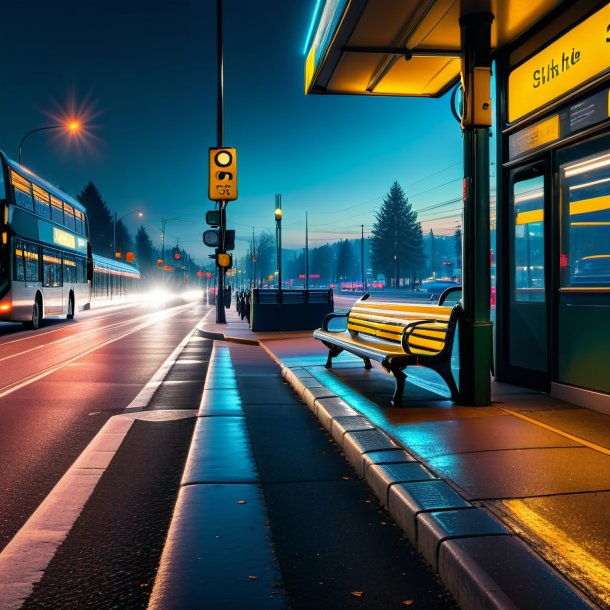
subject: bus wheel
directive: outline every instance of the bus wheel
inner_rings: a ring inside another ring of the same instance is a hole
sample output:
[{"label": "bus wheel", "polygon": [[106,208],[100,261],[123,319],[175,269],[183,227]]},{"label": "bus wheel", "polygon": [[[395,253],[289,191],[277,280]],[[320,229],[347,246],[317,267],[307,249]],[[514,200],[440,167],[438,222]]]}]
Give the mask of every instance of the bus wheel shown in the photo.
[{"label": "bus wheel", "polygon": [[69,297],[69,300],[67,314],[67,319],[73,319],[75,310],[74,305],[74,297],[72,293],[71,293]]},{"label": "bus wheel", "polygon": [[28,328],[35,330],[39,328],[40,324],[42,307],[42,303],[41,299],[40,294],[37,294],[33,305],[32,312],[32,316],[30,320],[24,323]]}]

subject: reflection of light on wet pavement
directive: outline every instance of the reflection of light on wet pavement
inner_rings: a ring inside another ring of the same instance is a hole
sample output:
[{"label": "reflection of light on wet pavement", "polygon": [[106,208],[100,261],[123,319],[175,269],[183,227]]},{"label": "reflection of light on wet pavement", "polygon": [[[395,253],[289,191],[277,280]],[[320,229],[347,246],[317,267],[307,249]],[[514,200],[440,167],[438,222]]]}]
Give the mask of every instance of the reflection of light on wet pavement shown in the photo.
[{"label": "reflection of light on wet pavement", "polygon": [[565,531],[552,524],[542,516],[531,506],[527,500],[506,500],[501,503],[509,518],[514,521],[520,532],[547,560],[559,568],[564,574],[568,574],[575,583],[589,590],[590,594],[610,605],[610,569],[602,563],[575,541],[570,538]]}]

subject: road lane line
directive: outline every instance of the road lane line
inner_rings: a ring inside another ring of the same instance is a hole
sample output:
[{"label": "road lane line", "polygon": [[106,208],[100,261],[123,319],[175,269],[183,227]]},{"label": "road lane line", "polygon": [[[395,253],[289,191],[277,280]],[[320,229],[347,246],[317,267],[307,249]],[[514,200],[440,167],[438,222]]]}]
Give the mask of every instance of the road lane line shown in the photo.
[{"label": "road lane line", "polygon": [[18,610],[33,591],[34,584],[40,581],[60,545],[67,537],[84,507],[136,419],[145,419],[149,421],[165,421],[196,417],[196,410],[171,410],[117,415],[110,418],[19,531],[0,554],[0,609],[5,610]]},{"label": "road lane line", "polygon": [[74,357],[40,372],[32,375],[12,384],[0,388],[0,399],[43,378],[85,356],[97,350],[143,329],[159,321],[181,313],[182,307],[177,311],[173,311],[160,318],[156,317],[145,322],[116,337],[108,340],[81,353]]},{"label": "road lane line", "polygon": [[[190,340],[192,336],[196,331],[201,321],[186,336],[170,355],[144,387],[132,401],[123,411],[130,412],[143,409],[148,405],[154,394],[168,374],[172,367],[175,363],[178,356]],[[210,312],[207,312],[203,319],[204,320]]]},{"label": "road lane line", "polygon": [[[158,411],[124,413],[110,418],[64,475],[45,499],[0,554],[0,607],[4,610],[15,610],[20,608],[33,591],[34,584],[40,581],[61,543],[65,540],[105,471],[108,467],[136,419],[144,419],[148,421],[164,421],[187,418],[196,416],[197,410],[156,410]],[[198,327],[199,321],[153,376],[157,388]],[[139,405],[142,401],[141,392],[130,406],[140,397]],[[104,343],[111,343],[119,338]]]}]

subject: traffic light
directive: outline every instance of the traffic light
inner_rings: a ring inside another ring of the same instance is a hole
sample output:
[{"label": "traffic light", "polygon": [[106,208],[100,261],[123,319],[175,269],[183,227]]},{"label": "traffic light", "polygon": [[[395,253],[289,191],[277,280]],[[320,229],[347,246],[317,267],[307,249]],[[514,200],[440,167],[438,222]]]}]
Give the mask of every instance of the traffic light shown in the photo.
[{"label": "traffic light", "polygon": [[206,212],[206,224],[214,228],[218,228],[221,223],[221,210],[210,210]]},{"label": "traffic light", "polygon": [[229,269],[232,267],[232,255],[225,253],[218,253],[216,256],[217,266],[222,268]]},{"label": "traffic light", "polygon": [[214,229],[206,230],[203,234],[203,241],[206,246],[213,247],[218,247],[220,244],[220,231]]},{"label": "traffic light", "polygon": [[[220,247],[220,230],[215,229],[211,229],[203,232],[203,241],[206,246],[213,247]],[[235,249],[235,230],[225,230],[225,239],[224,250],[226,251]]]},{"label": "traffic light", "polygon": [[231,201],[237,199],[237,173],[236,148],[209,148],[209,198],[214,201]]}]

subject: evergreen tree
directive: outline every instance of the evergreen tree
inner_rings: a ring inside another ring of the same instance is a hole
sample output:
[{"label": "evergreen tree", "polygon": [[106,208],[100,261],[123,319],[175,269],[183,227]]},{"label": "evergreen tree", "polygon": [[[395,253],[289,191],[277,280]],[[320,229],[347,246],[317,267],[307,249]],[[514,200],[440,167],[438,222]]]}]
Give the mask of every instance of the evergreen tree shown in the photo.
[{"label": "evergreen tree", "polygon": [[330,246],[327,244],[313,249],[310,253],[310,261],[309,268],[311,274],[319,274],[320,278],[317,283],[328,285],[331,283],[331,264],[332,256]]},{"label": "evergreen tree", "polygon": [[121,252],[122,254],[122,260],[125,260],[126,253],[130,251],[134,253],[134,243],[133,239],[128,230],[121,220],[119,220],[116,225],[116,251]]},{"label": "evergreen tree", "polygon": [[135,248],[136,256],[136,261],[140,268],[143,278],[144,279],[154,273],[156,269],[156,253],[151,240],[143,226],[140,226],[136,236]]},{"label": "evergreen tree", "polygon": [[108,257],[113,257],[112,249],[113,231],[113,219],[111,214],[97,187],[90,181],[85,187],[82,192],[77,195],[77,199],[86,207],[89,223],[89,231],[91,242],[93,252]]},{"label": "evergreen tree", "polygon": [[276,266],[276,247],[274,235],[267,231],[261,232],[255,245],[256,261],[256,272],[257,278],[261,280],[267,280],[269,275],[275,274]]},{"label": "evergreen tree", "polygon": [[380,209],[376,214],[376,218],[370,241],[371,251],[371,262],[374,274],[381,273],[394,279],[394,286],[398,287],[400,278],[411,277],[413,281],[421,271],[426,260],[421,225],[417,220],[417,215],[408,201],[401,187],[396,180],[392,185],[389,192],[384,198]]},{"label": "evergreen tree", "polygon": [[352,270],[353,256],[352,247],[348,239],[344,240],[340,240],[338,247],[337,258],[337,271],[336,275],[338,280],[350,280],[352,275]]}]

